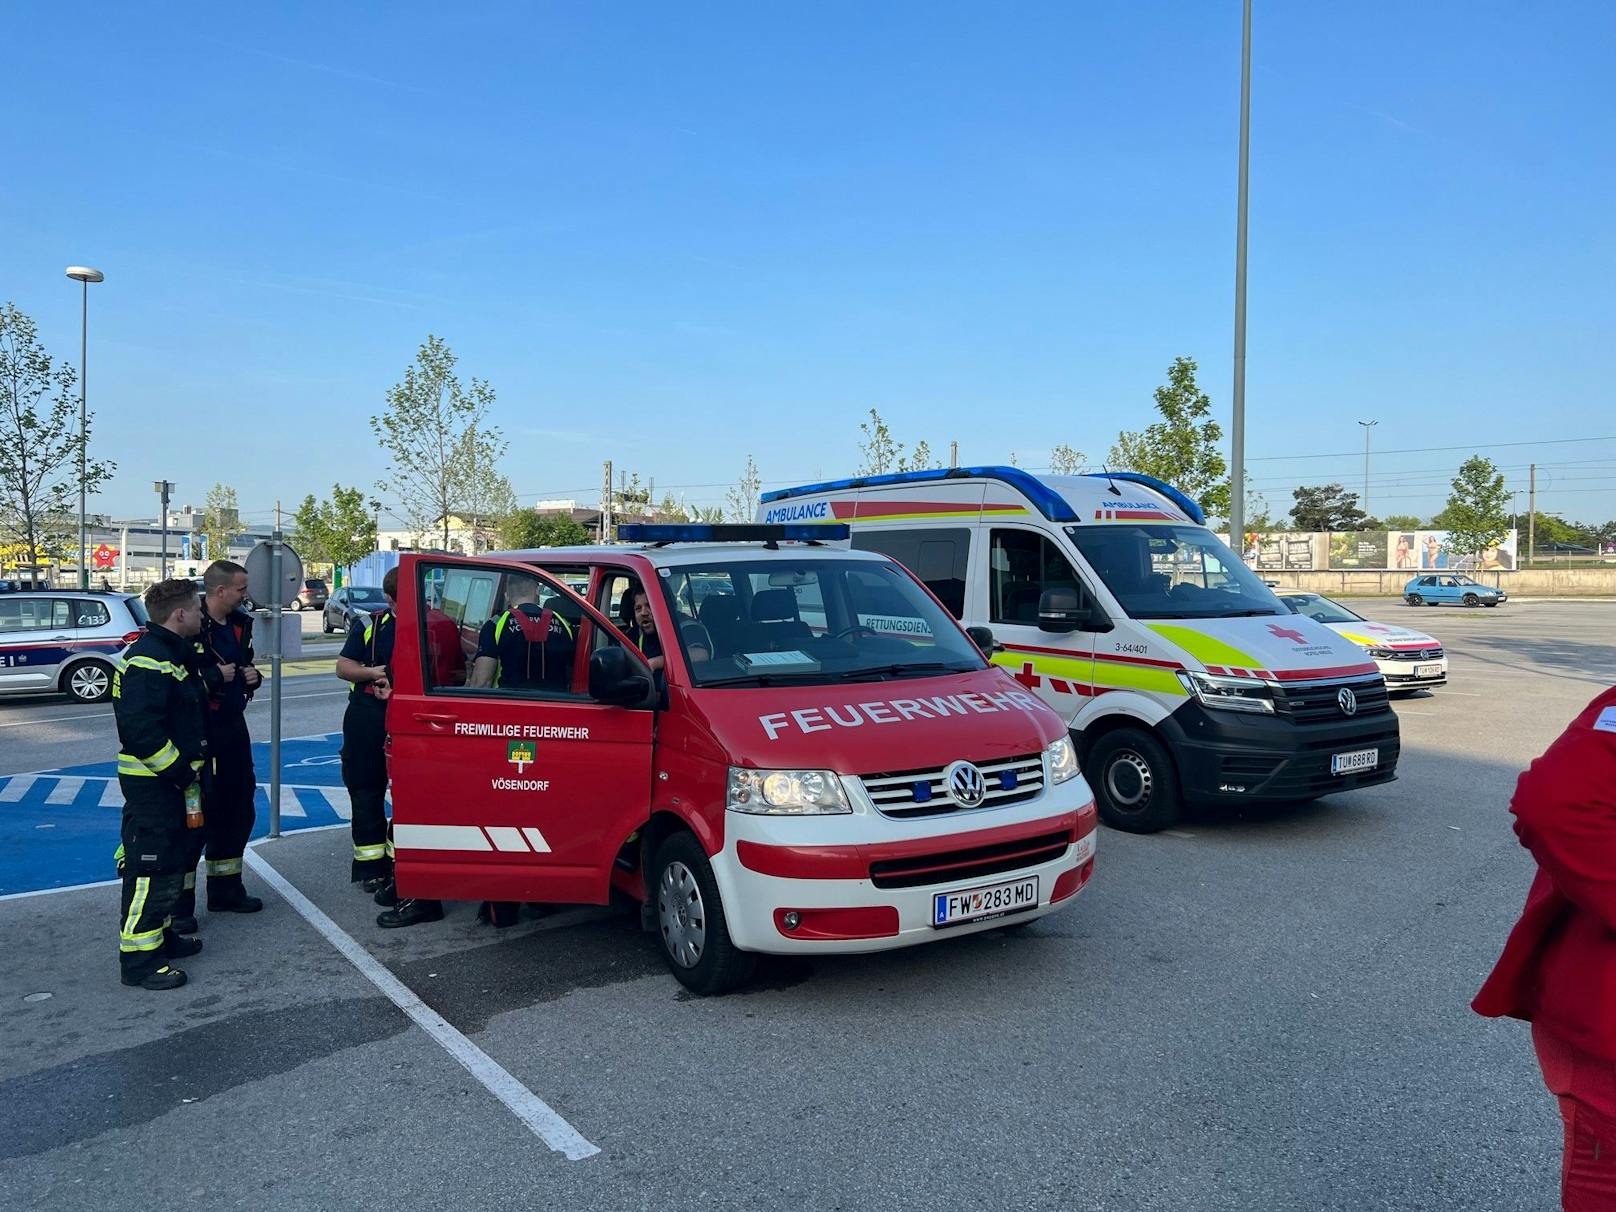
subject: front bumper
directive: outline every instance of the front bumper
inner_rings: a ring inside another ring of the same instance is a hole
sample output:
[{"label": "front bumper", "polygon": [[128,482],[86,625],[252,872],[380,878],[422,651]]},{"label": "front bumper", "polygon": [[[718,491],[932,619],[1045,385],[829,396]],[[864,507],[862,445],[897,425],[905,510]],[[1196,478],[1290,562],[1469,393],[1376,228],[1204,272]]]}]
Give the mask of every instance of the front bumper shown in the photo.
[{"label": "front bumper", "polygon": [[[1297,801],[1393,781],[1400,750],[1398,719],[1390,709],[1333,723],[1300,724],[1282,715],[1258,716],[1208,709],[1189,699],[1158,725],[1177,762],[1184,797],[1192,802],[1218,804]],[[1353,774],[1331,774],[1331,756],[1371,748],[1379,750],[1377,768]]]},{"label": "front bumper", "polygon": [[[1401,690],[1434,687],[1446,684],[1448,676],[1448,660],[1446,656],[1433,660],[1415,662],[1377,659],[1375,663],[1390,690]],[[1426,669],[1434,666],[1440,667],[1440,672],[1423,675],[1416,674],[1416,669]]]},{"label": "front bumper", "polygon": [[[1097,817],[1087,783],[1079,776],[1029,802],[1010,807],[904,821],[884,817],[867,804],[855,803],[854,813],[827,817],[789,818],[727,813],[724,847],[710,858],[732,940],[742,950],[779,954],[858,953],[895,949],[978,932],[1044,916],[1069,903],[1086,884],[1093,870]],[[1030,876],[1038,877],[1037,904],[1000,915],[939,928],[932,924],[934,894],[1008,883]],[[783,923],[789,911],[801,919],[794,930]]]}]

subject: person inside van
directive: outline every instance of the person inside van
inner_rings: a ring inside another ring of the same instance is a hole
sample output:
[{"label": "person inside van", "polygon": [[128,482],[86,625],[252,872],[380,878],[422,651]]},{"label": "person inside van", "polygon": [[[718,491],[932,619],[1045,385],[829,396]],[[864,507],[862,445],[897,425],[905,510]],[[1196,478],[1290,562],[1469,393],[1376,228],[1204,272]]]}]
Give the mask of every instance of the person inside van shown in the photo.
[{"label": "person inside van", "polygon": [[578,626],[557,609],[538,606],[538,580],[523,575],[511,575],[506,585],[506,610],[484,622],[475,659],[467,685],[473,688],[535,688],[570,689]]},{"label": "person inside van", "polygon": [[632,603],[632,621],[625,629],[625,633],[647,660],[648,665],[654,673],[661,673],[665,666],[662,643],[656,631],[655,619],[650,607],[648,592],[641,586],[634,583],[627,596]]}]

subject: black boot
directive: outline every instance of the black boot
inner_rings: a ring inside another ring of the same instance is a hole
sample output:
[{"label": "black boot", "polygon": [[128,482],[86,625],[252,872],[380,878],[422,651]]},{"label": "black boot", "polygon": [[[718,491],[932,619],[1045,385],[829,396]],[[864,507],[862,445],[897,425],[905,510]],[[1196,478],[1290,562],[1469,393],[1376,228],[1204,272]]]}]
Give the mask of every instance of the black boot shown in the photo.
[{"label": "black boot", "polygon": [[377,924],[384,928],[398,928],[442,920],[445,913],[439,900],[425,900],[405,899],[399,901],[394,908],[385,911],[377,916]]},{"label": "black boot", "polygon": [[181,937],[175,934],[171,929],[165,933],[163,951],[164,958],[173,959],[190,957],[200,952],[204,945],[201,939]]},{"label": "black boot", "polygon": [[209,877],[207,884],[207,907],[210,912],[257,913],[263,908],[262,899],[246,894],[240,875]]},{"label": "black boot", "polygon": [[144,988],[151,990],[167,990],[180,987],[187,982],[187,975],[180,969],[164,964],[154,971],[142,977],[132,977],[126,973],[122,975],[122,983],[127,986]]},{"label": "black boot", "polygon": [[398,902],[398,898],[395,883],[390,879],[374,891],[373,901],[378,905],[387,908],[395,906]]},{"label": "black boot", "polygon": [[194,935],[198,929],[198,922],[194,915],[177,916],[173,918],[169,928],[171,933],[178,935]]}]

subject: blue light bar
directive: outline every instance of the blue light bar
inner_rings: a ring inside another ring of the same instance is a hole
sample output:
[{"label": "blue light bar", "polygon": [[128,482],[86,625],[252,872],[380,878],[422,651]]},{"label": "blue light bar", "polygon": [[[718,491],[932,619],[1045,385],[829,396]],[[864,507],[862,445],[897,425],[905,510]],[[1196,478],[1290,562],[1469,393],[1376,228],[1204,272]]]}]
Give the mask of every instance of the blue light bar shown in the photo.
[{"label": "blue light bar", "polygon": [[1142,485],[1156,491],[1170,500],[1193,521],[1205,525],[1204,512],[1198,504],[1181,491],[1158,479],[1142,473],[1117,471],[1108,473],[1087,473],[1089,478],[1115,480]]},{"label": "blue light bar", "polygon": [[1059,522],[1077,522],[1082,520],[1064,498],[1032,474],[1022,469],[1008,466],[975,466],[858,477],[772,491],[762,495],[760,499],[765,503],[795,497],[862,487],[977,479],[997,480],[1022,492],[1048,520]]},{"label": "blue light bar", "polygon": [[761,524],[716,524],[694,523],[674,524],[632,523],[617,527],[617,535],[620,541],[655,544],[731,542],[821,542],[848,539],[851,527],[844,523],[814,523],[767,525]]}]

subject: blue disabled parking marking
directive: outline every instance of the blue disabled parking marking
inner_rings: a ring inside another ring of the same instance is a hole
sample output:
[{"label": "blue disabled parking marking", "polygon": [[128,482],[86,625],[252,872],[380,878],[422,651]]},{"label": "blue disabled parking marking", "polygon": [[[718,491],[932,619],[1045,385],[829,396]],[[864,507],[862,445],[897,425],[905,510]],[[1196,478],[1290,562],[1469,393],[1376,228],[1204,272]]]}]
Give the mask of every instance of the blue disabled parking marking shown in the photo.
[{"label": "blue disabled parking marking", "polygon": [[[114,879],[113,853],[119,842],[122,800],[114,759],[37,773],[0,776],[0,897]],[[340,774],[340,733],[282,741],[282,832],[343,824],[351,818],[351,805]],[[253,745],[258,782],[254,838],[266,837],[269,827],[269,745],[261,742]]]}]

